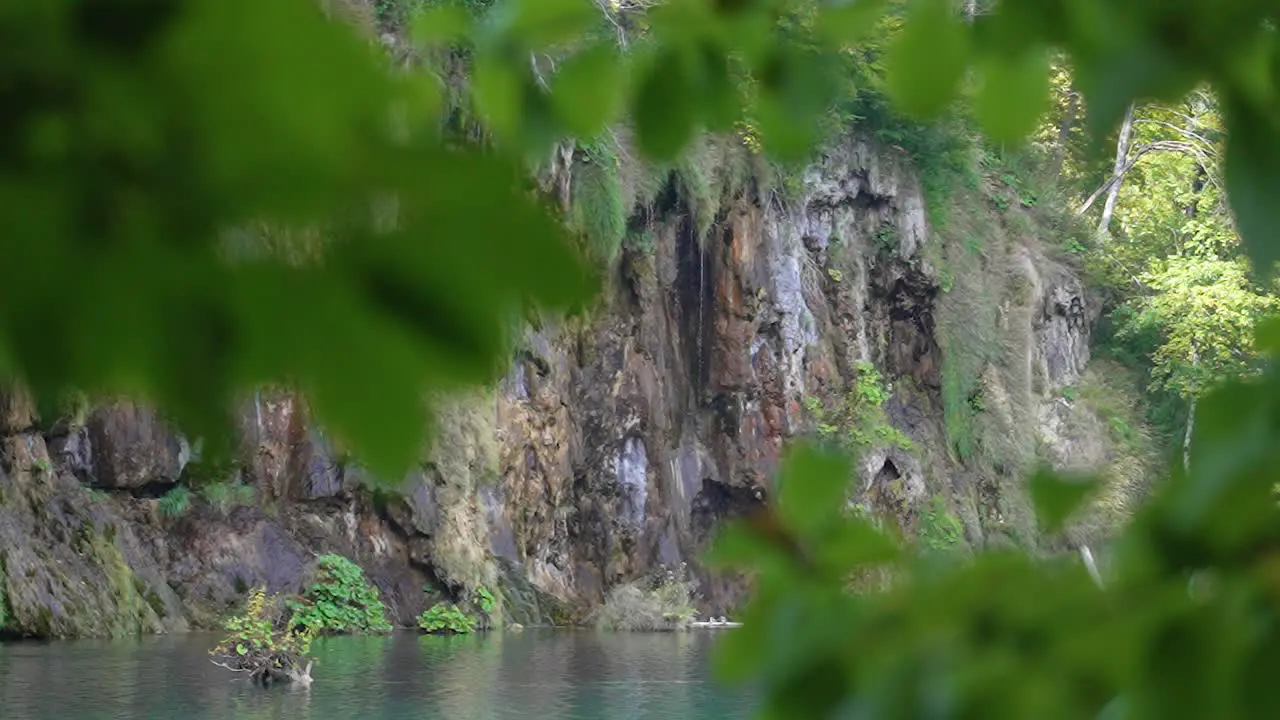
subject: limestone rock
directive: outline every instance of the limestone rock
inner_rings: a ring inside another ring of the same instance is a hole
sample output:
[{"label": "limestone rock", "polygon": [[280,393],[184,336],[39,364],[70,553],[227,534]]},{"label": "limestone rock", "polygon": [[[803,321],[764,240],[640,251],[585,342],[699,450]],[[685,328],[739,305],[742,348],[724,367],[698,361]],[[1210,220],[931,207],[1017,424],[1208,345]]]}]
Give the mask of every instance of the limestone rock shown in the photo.
[{"label": "limestone rock", "polygon": [[171,484],[177,481],[190,457],[190,450],[186,441],[151,408],[129,401],[119,401],[94,408],[87,421],[88,439],[92,446],[93,484],[98,487],[122,489],[140,488],[150,484]]}]

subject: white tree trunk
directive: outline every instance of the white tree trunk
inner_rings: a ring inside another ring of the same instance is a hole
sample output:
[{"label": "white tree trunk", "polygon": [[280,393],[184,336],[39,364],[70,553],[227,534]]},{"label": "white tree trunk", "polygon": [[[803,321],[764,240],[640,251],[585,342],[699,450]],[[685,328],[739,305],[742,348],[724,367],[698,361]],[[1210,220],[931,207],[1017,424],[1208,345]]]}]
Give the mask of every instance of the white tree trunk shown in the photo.
[{"label": "white tree trunk", "polygon": [[1196,398],[1192,397],[1190,403],[1189,414],[1185,431],[1183,445],[1183,458],[1184,470],[1189,472],[1190,468],[1190,458],[1191,442],[1193,434],[1196,408]]},{"label": "white tree trunk", "polygon": [[1065,163],[1066,155],[1071,132],[1074,127],[1078,110],[1079,94],[1069,85],[1067,92],[1067,107],[1059,124],[1058,133],[1058,144],[1053,159],[1051,176],[1055,179],[1059,178]]},{"label": "white tree trunk", "polygon": [[1127,109],[1120,131],[1117,146],[1113,175],[1116,179],[1109,188],[1098,228],[1099,235],[1107,232],[1113,216],[1116,202],[1123,178],[1124,171],[1127,165],[1131,142],[1135,107],[1132,103]]},{"label": "white tree trunk", "polygon": [[[1184,434],[1183,445],[1183,457],[1184,471],[1190,473],[1190,457],[1191,445],[1194,427],[1197,396],[1194,388],[1190,400],[1189,414]],[[1193,368],[1198,367],[1198,349],[1194,340],[1192,343],[1192,364]]]},{"label": "white tree trunk", "polygon": [[1084,563],[1091,577],[1100,589],[1104,589],[1104,584],[1090,549],[1087,545],[1082,545],[1079,549]]}]

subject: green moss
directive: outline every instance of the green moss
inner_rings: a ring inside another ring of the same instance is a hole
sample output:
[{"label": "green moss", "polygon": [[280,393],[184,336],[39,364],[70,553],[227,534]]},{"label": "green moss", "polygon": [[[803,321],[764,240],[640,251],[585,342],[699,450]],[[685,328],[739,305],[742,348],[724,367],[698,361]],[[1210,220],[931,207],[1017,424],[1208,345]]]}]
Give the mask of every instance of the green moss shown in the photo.
[{"label": "green moss", "polygon": [[704,241],[714,221],[719,208],[719,198],[714,191],[712,183],[712,169],[705,166],[696,153],[687,153],[681,157],[674,171],[674,175],[681,198],[691,213],[697,238],[700,243]]},{"label": "green moss", "polygon": [[161,515],[168,518],[176,518],[181,516],[189,510],[191,493],[187,487],[179,485],[168,491],[157,501],[156,508]]},{"label": "green moss", "polygon": [[[82,523],[80,530],[85,533],[84,547],[87,554],[94,558],[106,576],[110,597],[114,602],[114,607],[102,607],[86,608],[83,612],[92,616],[100,616],[103,630],[112,637],[124,637],[153,630],[148,620],[151,616],[151,608],[144,595],[147,586],[134,574],[114,540],[114,534],[109,538],[105,532],[95,532],[92,523]],[[90,622],[85,618],[81,623]]]},{"label": "green moss", "polygon": [[586,240],[588,252],[601,263],[609,265],[616,259],[625,234],[628,208],[624,205],[619,177],[618,158],[615,150],[608,144],[602,142],[584,146],[572,174],[570,225]]},{"label": "green moss", "polygon": [[225,513],[237,507],[251,506],[254,502],[256,495],[253,487],[238,481],[223,481],[210,483],[201,488],[199,493],[214,509],[221,513]]},{"label": "green moss", "polygon": [[951,550],[960,546],[964,542],[963,527],[960,521],[949,509],[944,499],[938,495],[933,495],[917,521],[917,539],[927,551],[941,552]]},{"label": "green moss", "polygon": [[13,619],[12,611],[9,602],[7,590],[8,579],[5,569],[4,558],[0,554],[0,633],[9,628],[10,623]]}]

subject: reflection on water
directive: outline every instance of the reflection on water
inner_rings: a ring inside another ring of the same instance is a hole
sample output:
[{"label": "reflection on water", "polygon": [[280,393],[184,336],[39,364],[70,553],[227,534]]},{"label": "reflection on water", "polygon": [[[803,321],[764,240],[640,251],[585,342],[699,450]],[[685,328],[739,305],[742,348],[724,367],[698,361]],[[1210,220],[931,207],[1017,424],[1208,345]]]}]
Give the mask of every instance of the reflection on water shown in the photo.
[{"label": "reflection on water", "polygon": [[527,631],[520,633],[451,637],[424,636],[402,633],[387,637],[330,638],[316,641],[315,684],[310,688],[255,689],[209,662],[207,651],[217,638],[207,635],[159,637],[130,641],[0,644],[0,716],[6,720],[121,718],[245,719],[287,718],[491,720],[499,718],[621,720],[694,720],[747,717],[754,704],[746,693],[719,687],[709,678],[709,652],[717,633],[608,635],[587,631]]}]

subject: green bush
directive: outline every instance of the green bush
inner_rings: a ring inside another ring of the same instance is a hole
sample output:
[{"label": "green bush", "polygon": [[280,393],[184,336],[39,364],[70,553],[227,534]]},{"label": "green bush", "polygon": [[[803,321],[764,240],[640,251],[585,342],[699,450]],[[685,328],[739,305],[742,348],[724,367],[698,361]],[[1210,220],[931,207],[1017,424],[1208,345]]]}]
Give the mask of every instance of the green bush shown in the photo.
[{"label": "green bush", "polygon": [[186,486],[178,485],[165,493],[157,502],[156,508],[162,516],[170,518],[179,517],[189,511],[191,500],[191,492]]},{"label": "green bush", "polygon": [[852,387],[835,408],[828,408],[816,397],[808,396],[804,398],[804,405],[814,422],[817,435],[825,440],[834,442],[844,449],[856,452],[873,446],[893,446],[908,451],[913,447],[910,438],[890,423],[882,407],[892,394],[880,372],[870,363],[858,362],[858,374]]},{"label": "green bush", "polygon": [[291,625],[322,634],[367,633],[390,632],[392,627],[385,617],[385,609],[376,589],[368,583],[361,568],[343,556],[328,553],[317,560],[317,580],[298,598],[287,601],[292,613]]},{"label": "green bush", "polygon": [[441,603],[433,606],[421,614],[418,619],[418,625],[424,632],[434,634],[467,634],[475,631],[477,627],[477,620],[452,604]]}]

